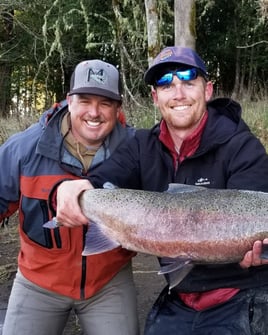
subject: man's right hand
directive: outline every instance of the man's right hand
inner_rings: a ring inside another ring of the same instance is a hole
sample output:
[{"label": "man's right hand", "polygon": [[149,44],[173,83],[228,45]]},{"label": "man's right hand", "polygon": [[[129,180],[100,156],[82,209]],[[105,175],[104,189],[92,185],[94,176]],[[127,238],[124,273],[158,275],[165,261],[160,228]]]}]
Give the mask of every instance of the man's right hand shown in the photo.
[{"label": "man's right hand", "polygon": [[57,209],[56,220],[64,226],[71,228],[79,226],[88,224],[88,219],[82,212],[79,203],[79,197],[82,192],[89,189],[93,189],[93,187],[88,180],[82,179],[84,180],[79,180],[65,181],[61,183],[58,187],[57,192]]}]

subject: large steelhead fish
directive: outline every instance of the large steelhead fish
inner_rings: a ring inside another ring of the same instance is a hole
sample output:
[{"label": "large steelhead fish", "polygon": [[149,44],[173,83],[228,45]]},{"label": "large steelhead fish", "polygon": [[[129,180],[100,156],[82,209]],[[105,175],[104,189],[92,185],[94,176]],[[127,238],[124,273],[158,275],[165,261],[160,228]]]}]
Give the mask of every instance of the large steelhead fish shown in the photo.
[{"label": "large steelhead fish", "polygon": [[155,192],[126,189],[97,189],[85,191],[80,198],[80,203],[83,213],[89,218],[90,222],[83,255],[88,255],[105,252],[119,246],[131,250],[163,257],[175,258],[185,263],[199,264],[208,263],[232,263],[241,261],[248,250],[252,249],[254,241],[268,237],[268,193],[261,192],[226,189],[221,190],[178,184],[171,184],[167,192]]}]

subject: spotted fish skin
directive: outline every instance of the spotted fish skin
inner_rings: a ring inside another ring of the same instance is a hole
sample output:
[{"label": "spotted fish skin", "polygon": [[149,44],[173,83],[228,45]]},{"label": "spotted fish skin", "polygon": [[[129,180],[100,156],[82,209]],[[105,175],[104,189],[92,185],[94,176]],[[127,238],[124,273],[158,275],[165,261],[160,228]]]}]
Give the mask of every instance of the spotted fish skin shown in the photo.
[{"label": "spotted fish skin", "polygon": [[[120,245],[127,249],[163,257],[186,259],[196,264],[217,263],[232,263],[241,261],[247,251],[251,249],[254,241],[268,237],[268,193],[252,191],[234,190],[230,189],[220,190],[177,184],[172,184],[167,192],[155,192],[125,189],[96,189],[85,191],[80,198],[81,209],[90,221],[86,244],[83,254],[88,255],[107,251]],[[107,241],[112,243],[103,247],[101,242],[95,249],[93,239],[96,234],[104,235]]]}]

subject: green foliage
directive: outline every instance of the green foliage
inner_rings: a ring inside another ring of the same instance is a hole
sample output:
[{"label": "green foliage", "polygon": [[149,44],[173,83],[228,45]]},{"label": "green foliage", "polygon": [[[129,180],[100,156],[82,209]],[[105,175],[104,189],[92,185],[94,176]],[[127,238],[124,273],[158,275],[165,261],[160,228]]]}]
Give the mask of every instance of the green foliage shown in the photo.
[{"label": "green foliage", "polygon": [[141,102],[140,106],[135,105],[137,104],[132,104],[128,106],[124,106],[124,111],[126,115],[128,123],[136,128],[150,128],[154,126],[155,124],[161,120],[161,116],[158,108],[156,108],[153,104],[151,97],[149,98],[142,98],[140,102]]},{"label": "green foliage", "polygon": [[[143,81],[143,75],[147,65],[147,35],[144,0],[113,0],[109,1],[89,0],[12,0],[0,2],[0,75],[9,67],[11,74],[0,81],[0,100],[3,101],[3,94],[13,113],[31,114],[35,111],[40,112],[54,102],[63,99],[68,91],[70,76],[76,64],[84,59],[97,58],[109,61],[120,68],[123,80],[124,96],[127,104],[134,103],[139,107],[148,96],[148,89]],[[267,6],[264,0],[196,0],[196,42],[197,50],[206,61],[218,95],[231,95],[240,98],[245,97],[255,101],[267,97],[268,65],[267,53],[268,47],[268,33]],[[158,0],[160,48],[174,43],[174,0]],[[0,115],[6,107],[0,103]],[[8,98],[13,97],[12,104]],[[10,30],[7,34],[7,26]]]},{"label": "green foliage", "polygon": [[[251,97],[258,97],[259,91],[263,95],[267,95],[267,90],[268,62],[267,58],[268,36],[268,21],[261,16],[259,9],[259,1],[245,0],[241,1],[231,0],[214,1],[200,0],[197,3],[197,17],[199,18],[197,24],[197,49],[207,61],[209,71],[220,93],[230,94],[235,91],[236,96],[240,96],[247,95]],[[267,41],[254,46],[257,41]]]}]

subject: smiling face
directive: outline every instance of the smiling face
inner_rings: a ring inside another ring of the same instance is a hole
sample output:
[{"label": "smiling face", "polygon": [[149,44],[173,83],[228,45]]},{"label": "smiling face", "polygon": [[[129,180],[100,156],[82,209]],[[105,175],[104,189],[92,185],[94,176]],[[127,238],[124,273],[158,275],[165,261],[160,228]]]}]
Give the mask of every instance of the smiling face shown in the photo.
[{"label": "smiling face", "polygon": [[118,115],[121,109],[121,104],[117,101],[105,97],[94,95],[82,94],[80,95],[75,95],[67,96],[68,105],[70,113],[73,136],[82,144],[85,146],[97,146],[101,145],[107,136],[113,129],[117,121]]},{"label": "smiling face", "polygon": [[206,102],[211,98],[213,91],[212,81],[206,82],[204,78],[200,76],[193,80],[180,80],[175,74],[171,83],[166,85],[155,87],[152,91],[152,95],[154,103],[160,110],[162,116],[165,121],[170,132],[182,132],[186,136],[194,130],[198,125],[206,109]]}]

